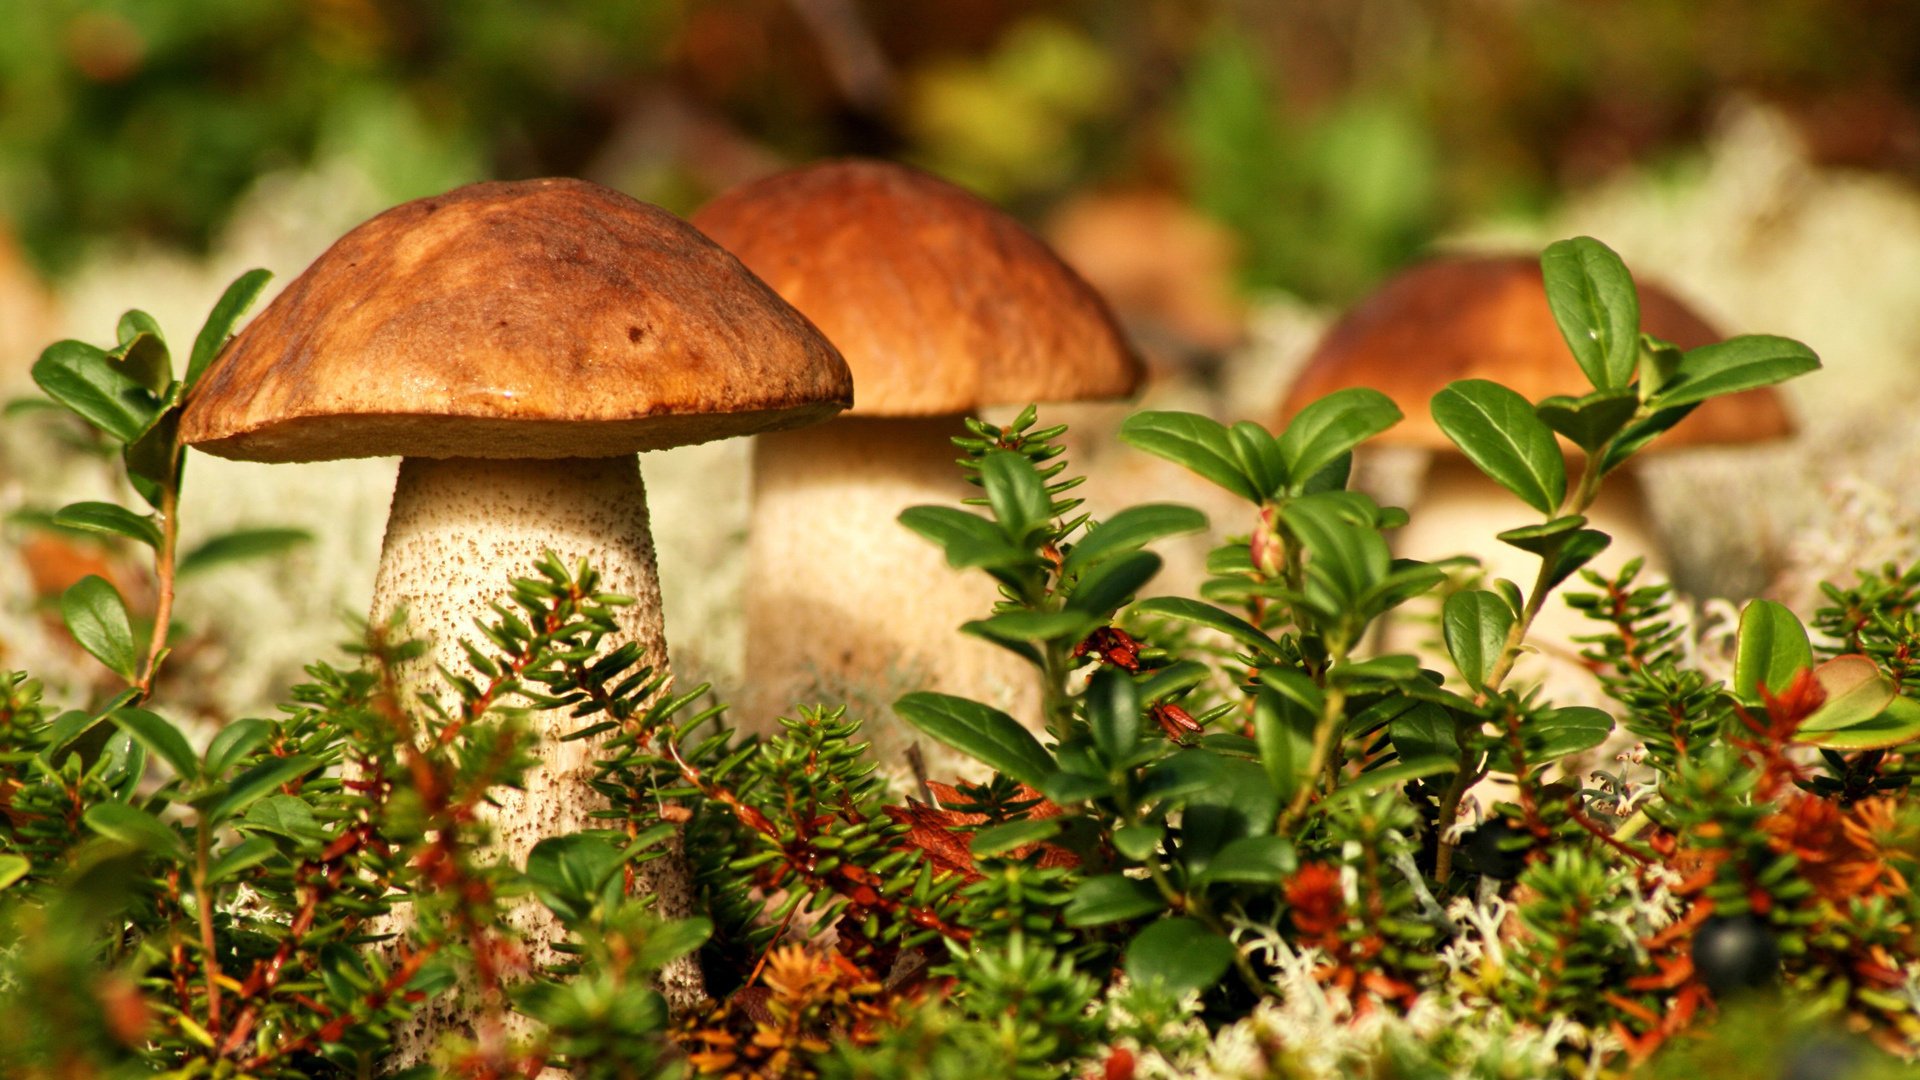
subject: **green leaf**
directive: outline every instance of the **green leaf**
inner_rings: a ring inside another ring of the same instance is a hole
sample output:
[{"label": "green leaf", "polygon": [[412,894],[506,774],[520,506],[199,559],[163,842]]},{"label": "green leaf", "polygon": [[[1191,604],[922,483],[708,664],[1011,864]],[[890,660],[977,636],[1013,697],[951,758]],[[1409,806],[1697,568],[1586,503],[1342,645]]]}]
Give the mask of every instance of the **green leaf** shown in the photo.
[{"label": "green leaf", "polygon": [[[666,920],[649,932],[644,945],[635,955],[636,964],[644,969],[658,970],[670,962],[695,951],[705,944],[713,935],[713,922],[705,916]],[[653,1022],[664,1026],[667,1016],[666,1003],[653,991],[654,995],[651,1017],[658,1018]]]},{"label": "green leaf", "polygon": [[1265,428],[1245,420],[1234,424],[1228,429],[1229,443],[1241,470],[1266,498],[1277,494],[1286,486],[1289,474],[1282,462],[1280,447],[1273,437]]},{"label": "green leaf", "polygon": [[1215,606],[1183,597],[1154,597],[1139,602],[1132,608],[1133,612],[1155,615],[1196,624],[1226,635],[1237,643],[1276,660],[1282,656],[1279,645],[1268,635],[1244,620]]},{"label": "green leaf", "polygon": [[1001,642],[1038,642],[1060,640],[1077,644],[1104,621],[1080,611],[1059,611],[1055,612],[1019,610],[996,614],[986,619],[970,621],[962,626],[963,631]]},{"label": "green leaf", "polygon": [[1025,455],[1006,450],[990,450],[981,460],[980,476],[989,504],[1007,539],[1017,545],[1024,544],[1035,531],[1045,528],[1052,520],[1052,503],[1036,467]]},{"label": "green leaf", "polygon": [[1053,759],[1032,734],[1006,713],[967,699],[923,690],[906,695],[894,703],[893,710],[910,724],[935,739],[965,753],[1016,780],[1037,787],[1057,768]]},{"label": "green leaf", "polygon": [[1298,413],[1280,436],[1279,448],[1286,476],[1295,484],[1299,484],[1337,462],[1363,441],[1387,430],[1402,419],[1401,411],[1388,396],[1376,390],[1356,387],[1341,390],[1313,402]]},{"label": "green leaf", "polygon": [[234,828],[244,832],[258,832],[281,836],[302,845],[315,845],[329,839],[329,834],[307,802],[299,797],[283,795],[270,795],[254,803]]},{"label": "green leaf", "polygon": [[1881,716],[1892,704],[1896,696],[1895,686],[1870,657],[1853,654],[1832,658],[1814,669],[1814,676],[1825,695],[1822,705],[1801,723],[1798,732],[1819,734],[1857,728]]},{"label": "green leaf", "polygon": [[139,849],[183,860],[188,853],[185,843],[175,830],[153,815],[126,803],[110,801],[94,804],[83,813],[82,820],[97,833]]},{"label": "green leaf", "polygon": [[106,718],[106,713],[90,713],[80,710],[69,710],[56,717],[48,727],[45,745],[39,754],[45,761],[52,762],[59,751],[78,736]]},{"label": "green leaf", "polygon": [[1112,792],[1112,784],[1103,776],[1091,776],[1062,771],[1050,775],[1037,788],[1050,802],[1063,807],[1074,806],[1087,801],[1104,797]]},{"label": "green leaf", "polygon": [[1174,462],[1254,503],[1262,502],[1264,494],[1240,466],[1226,427],[1209,418],[1184,412],[1145,411],[1129,416],[1120,427],[1119,438],[1128,445]]},{"label": "green leaf", "polygon": [[1820,368],[1819,357],[1804,344],[1788,338],[1765,335],[1744,335],[1684,352],[1676,377],[1650,402],[1657,410],[1699,403],[1709,398],[1772,385]]},{"label": "green leaf", "polygon": [[323,764],[319,758],[306,755],[295,755],[282,758],[270,757],[253,766],[233,780],[222,797],[206,810],[208,820],[218,823],[241,812],[255,801],[274,792],[281,786],[319,768]]},{"label": "green leaf", "polygon": [[1115,850],[1124,857],[1135,862],[1143,862],[1155,853],[1164,839],[1166,832],[1164,825],[1154,823],[1149,825],[1125,826],[1114,830],[1112,838]]},{"label": "green leaf", "polygon": [[275,856],[279,851],[271,841],[259,836],[251,836],[220,853],[209,866],[207,879],[209,884],[216,884]]},{"label": "green leaf", "polygon": [[25,857],[15,854],[0,854],[0,892],[24,878],[31,871],[31,863]]},{"label": "green leaf", "polygon": [[1405,761],[1438,756],[1457,763],[1460,756],[1456,726],[1453,716],[1444,707],[1432,702],[1421,701],[1393,717],[1388,726],[1389,735],[1397,754]]},{"label": "green leaf", "polygon": [[1567,535],[1548,562],[1545,585],[1548,590],[1558,585],[1599,555],[1611,544],[1611,537],[1604,533],[1590,529],[1579,529]]},{"label": "green leaf", "polygon": [[1090,526],[1084,536],[1072,545],[1064,561],[1063,572],[1072,575],[1110,555],[1139,548],[1150,542],[1169,536],[1206,530],[1209,524],[1206,516],[1198,510],[1177,504],[1147,504],[1128,508]]},{"label": "green leaf", "polygon": [[1656,437],[1672,428],[1698,408],[1697,403],[1659,410],[1629,425],[1613,442],[1600,462],[1602,476],[1611,472],[1653,441]]},{"label": "green leaf", "polygon": [[1757,688],[1763,684],[1769,692],[1777,695],[1785,690],[1799,672],[1813,666],[1813,654],[1807,631],[1792,611],[1780,603],[1768,600],[1755,600],[1742,612],[1737,634],[1737,646],[1733,688],[1736,698],[1749,707],[1760,707],[1762,700]]},{"label": "green leaf", "polygon": [[1232,942],[1194,919],[1181,916],[1157,920],[1136,934],[1126,949],[1124,967],[1130,979],[1141,984],[1158,982],[1167,991],[1177,996],[1209,988],[1218,982],[1232,965],[1236,952]]},{"label": "green leaf", "polygon": [[965,565],[954,560],[952,553],[956,546],[964,548],[1007,543],[994,522],[973,513],[947,506],[924,505],[907,508],[897,518],[900,524],[934,543],[947,553],[950,565],[958,567]]},{"label": "green leaf", "polygon": [[1556,396],[1541,400],[1535,411],[1548,426],[1590,454],[1623,430],[1639,409],[1641,399],[1633,388],[1598,391],[1583,397]]},{"label": "green leaf", "polygon": [[1576,361],[1596,389],[1626,388],[1636,371],[1639,354],[1639,302],[1632,278],[1621,257],[1599,241],[1583,236],[1550,244],[1540,259],[1548,302],[1558,326]]},{"label": "green leaf", "polygon": [[263,744],[272,736],[273,727],[268,721],[256,718],[246,718],[231,722],[216,733],[210,741],[204,758],[205,764],[204,775],[213,778],[223,777],[230,767]]},{"label": "green leaf", "polygon": [[89,653],[129,683],[135,680],[137,660],[131,626],[124,602],[113,585],[97,575],[89,575],[66,590],[61,597],[61,610],[65,624],[77,642]]},{"label": "green leaf", "polygon": [[1138,744],[1142,731],[1142,709],[1138,688],[1132,676],[1113,668],[1103,667],[1092,676],[1085,695],[1086,713],[1095,744],[1106,761],[1115,765],[1127,761]]},{"label": "green leaf", "polygon": [[265,269],[253,269],[243,274],[228,286],[198,333],[192,351],[185,381],[189,389],[197,384],[232,332],[234,324],[249,310],[273,275]]},{"label": "green leaf", "polygon": [[297,545],[311,541],[313,535],[305,529],[284,527],[260,527],[236,530],[210,538],[187,552],[176,563],[176,574],[185,576],[201,572],[224,563],[279,554]]},{"label": "green leaf", "polygon": [[1418,657],[1407,654],[1389,654],[1343,663],[1329,670],[1329,678],[1347,686],[1363,682],[1379,681],[1400,684],[1419,679],[1421,670]]},{"label": "green leaf", "polygon": [[124,372],[102,349],[69,339],[47,347],[31,370],[34,381],[46,394],[119,442],[130,443],[138,439],[159,416],[163,405],[158,397]]},{"label": "green leaf", "polygon": [[1533,554],[1545,557],[1555,554],[1565,543],[1569,535],[1584,526],[1588,520],[1582,515],[1566,515],[1544,523],[1507,530],[1497,534],[1496,538],[1510,545]]},{"label": "green leaf", "polygon": [[1196,876],[1196,883],[1203,885],[1221,883],[1261,885],[1281,885],[1297,868],[1297,857],[1291,840],[1282,836],[1266,835],[1245,837],[1227,844],[1209,860],[1204,871]]},{"label": "green leaf", "polygon": [[1259,676],[1261,682],[1284,696],[1309,713],[1318,716],[1324,711],[1324,695],[1318,685],[1303,672],[1296,669],[1275,666],[1261,669]]},{"label": "green leaf", "polygon": [[1345,489],[1350,478],[1352,465],[1352,453],[1340,455],[1331,463],[1302,480],[1295,482],[1294,493],[1298,495],[1310,495]]},{"label": "green leaf", "polygon": [[1842,726],[1810,729],[1804,723],[1795,736],[1796,741],[1827,749],[1843,752],[1889,749],[1920,741],[1920,702],[1897,696],[1889,700],[1884,710],[1872,717]]},{"label": "green leaf", "polygon": [[1212,670],[1205,665],[1192,660],[1182,660],[1142,673],[1138,678],[1138,692],[1143,703],[1153,704],[1200,684],[1210,677]]},{"label": "green leaf", "polygon": [[[172,380],[170,352],[162,335],[150,316],[138,311],[128,311],[122,318],[120,329],[121,343],[107,354],[123,374],[157,396],[164,395]],[[129,326],[129,319],[146,321],[144,327]]]},{"label": "green leaf", "polygon": [[114,723],[168,763],[178,777],[189,780],[200,776],[200,760],[185,736],[166,719],[150,711],[135,707],[124,707],[114,711],[109,717]]},{"label": "green leaf", "polygon": [[1164,758],[1147,768],[1138,791],[1139,799],[1143,803],[1184,799],[1197,793],[1222,785],[1227,779],[1224,763],[1227,759],[1217,754],[1202,749],[1184,749]]},{"label": "green leaf", "polygon": [[151,507],[159,508],[164,504],[166,491],[177,490],[181,457],[177,436],[181,410],[177,405],[169,405],[142,436],[125,447],[122,456],[129,483]]},{"label": "green leaf", "polygon": [[52,520],[55,525],[90,532],[125,537],[155,548],[159,548],[162,538],[160,530],[152,515],[140,515],[116,504],[92,501],[68,504],[55,513]]},{"label": "green leaf", "polygon": [[600,837],[582,833],[544,838],[527,855],[525,873],[539,899],[565,922],[574,922],[586,917],[598,903],[613,900],[610,887],[624,864],[617,847]]},{"label": "green leaf", "polygon": [[1404,759],[1391,765],[1369,770],[1355,778],[1344,781],[1332,797],[1336,799],[1360,798],[1422,778],[1455,772],[1459,769],[1457,759],[1443,756],[1428,756],[1412,759]]},{"label": "green leaf", "polygon": [[139,335],[146,334],[164,341],[164,333],[157,320],[148,312],[138,309],[129,309],[123,313],[116,325],[116,339],[123,348],[136,339]]},{"label": "green leaf", "polygon": [[1469,686],[1476,691],[1482,690],[1504,653],[1508,637],[1516,620],[1513,612],[1499,596],[1486,590],[1463,590],[1448,597],[1444,605],[1442,617],[1443,636],[1456,667]]},{"label": "green leaf", "polygon": [[1114,555],[1091,566],[1074,581],[1065,598],[1068,608],[1105,619],[1130,599],[1157,574],[1162,564],[1160,556],[1150,551],[1138,550]]},{"label": "green leaf", "polygon": [[1064,922],[1071,927],[1090,927],[1128,920],[1157,913],[1167,908],[1166,902],[1150,881],[1131,878],[1118,874],[1109,874],[1085,879],[1074,891],[1062,914]]},{"label": "green leaf", "polygon": [[1523,396],[1507,388],[1486,380],[1456,380],[1433,397],[1430,410],[1438,426],[1480,470],[1542,513],[1552,515],[1565,497],[1565,463],[1553,433]]},{"label": "green leaf", "polygon": [[1280,506],[1280,516],[1287,529],[1298,538],[1309,556],[1307,568],[1310,585],[1316,584],[1328,590],[1328,606],[1337,609],[1353,607],[1388,574],[1392,557],[1385,540],[1370,522],[1355,521],[1351,504],[1341,497],[1348,493],[1330,493],[1291,499]]},{"label": "green leaf", "polygon": [[1572,706],[1541,711],[1525,720],[1520,729],[1530,765],[1537,765],[1599,745],[1611,734],[1614,724],[1612,716],[1601,709],[1583,706]]},{"label": "green leaf", "polygon": [[969,849],[976,858],[992,858],[1014,851],[1019,848],[1049,839],[1058,833],[1064,824],[1060,817],[1022,820],[981,829],[973,834]]},{"label": "green leaf", "polygon": [[1644,331],[1641,335],[1641,359],[1639,367],[1640,377],[1637,389],[1643,399],[1649,399],[1657,395],[1679,372],[1683,357],[1683,352],[1670,342]]},{"label": "green leaf", "polygon": [[1310,781],[1308,771],[1319,715],[1304,708],[1296,701],[1268,686],[1262,686],[1256,696],[1253,716],[1256,742],[1262,764],[1274,788],[1283,799],[1290,799],[1301,785]]},{"label": "green leaf", "polygon": [[1211,753],[1219,780],[1187,795],[1182,809],[1180,843],[1181,854],[1191,868],[1200,869],[1207,865],[1214,854],[1229,843],[1244,837],[1271,834],[1280,808],[1280,794],[1260,764],[1243,758]]}]

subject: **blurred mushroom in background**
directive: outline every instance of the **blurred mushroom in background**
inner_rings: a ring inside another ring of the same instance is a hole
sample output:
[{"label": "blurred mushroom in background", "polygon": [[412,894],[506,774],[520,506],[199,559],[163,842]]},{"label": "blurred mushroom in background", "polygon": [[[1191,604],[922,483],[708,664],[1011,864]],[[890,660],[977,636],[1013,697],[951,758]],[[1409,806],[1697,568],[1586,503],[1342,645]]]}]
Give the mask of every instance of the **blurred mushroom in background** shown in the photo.
[{"label": "blurred mushroom in background", "polygon": [[[1495,533],[1534,521],[1524,506],[1459,453],[1431,417],[1429,400],[1452,381],[1473,378],[1494,379],[1534,402],[1549,396],[1591,392],[1548,307],[1539,261],[1531,256],[1459,255],[1436,258],[1401,272],[1336,322],[1303,368],[1280,408],[1283,422],[1313,401],[1345,386],[1368,386],[1388,393],[1407,418],[1363,448],[1365,455],[1400,447],[1426,452],[1424,471],[1408,507],[1412,519],[1394,540],[1397,555],[1430,560],[1465,554],[1478,558],[1487,575],[1531,586],[1538,558],[1496,540]],[[1780,397],[1768,388],[1710,400],[1651,445],[1651,454],[1679,447],[1753,443],[1787,437],[1795,427]],[[1644,558],[1649,573],[1665,577],[1669,560],[1631,463],[1609,475],[1586,517],[1613,542],[1590,566],[1600,572],[1614,571],[1634,557]],[[1673,294],[1656,284],[1639,282],[1642,330],[1686,350],[1720,340],[1724,336]],[[1584,619],[1561,603],[1548,603],[1535,624],[1534,642],[1574,652],[1571,636],[1589,632]]]},{"label": "blurred mushroom in background", "polygon": [[1246,311],[1234,287],[1239,244],[1230,230],[1167,192],[1143,189],[1081,195],[1065,202],[1047,221],[1044,233],[1062,258],[1087,280],[1112,307],[1153,368],[1179,371],[1208,366],[1245,339]]}]

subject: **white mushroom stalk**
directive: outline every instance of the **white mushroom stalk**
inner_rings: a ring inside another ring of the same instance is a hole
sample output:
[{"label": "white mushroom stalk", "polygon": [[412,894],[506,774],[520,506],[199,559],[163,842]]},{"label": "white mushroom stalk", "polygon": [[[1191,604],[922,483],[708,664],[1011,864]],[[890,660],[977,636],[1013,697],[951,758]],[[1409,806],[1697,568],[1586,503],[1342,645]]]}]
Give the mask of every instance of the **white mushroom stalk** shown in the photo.
[{"label": "white mushroom stalk", "polygon": [[[407,635],[429,642],[428,650],[402,665],[401,684],[410,693],[424,690],[453,712],[460,702],[438,670],[470,671],[462,639],[481,644],[475,621],[492,621],[494,605],[508,601],[510,578],[530,576],[537,560],[550,550],[570,567],[583,559],[600,574],[601,588],[635,600],[621,612],[619,633],[602,643],[607,652],[634,641],[644,649],[642,662],[664,673],[667,651],[645,493],[635,457],[544,459],[406,458],[400,468],[372,601],[376,626],[404,607]],[[582,724],[563,709],[531,714],[540,747],[522,788],[500,790],[495,807],[481,807],[497,857],[522,867],[535,844],[546,837],[605,826],[591,816],[610,804],[589,785],[601,738],[561,741]],[[396,1034],[396,1065],[422,1061],[443,1028],[468,1022],[464,999],[476,989],[470,973],[454,998],[442,998]],[[521,934],[529,963],[549,966],[565,959],[553,946],[565,939],[564,930],[539,901],[527,896],[510,907],[507,922]],[[639,889],[654,896],[661,915],[681,918],[693,912],[687,868],[677,852],[637,868]],[[698,1000],[704,991],[695,959],[684,956],[664,971],[661,989],[676,1005]],[[404,904],[379,932],[398,932],[412,921]]]},{"label": "white mushroom stalk", "polygon": [[[753,462],[754,527],[749,537],[747,666],[750,716],[788,715],[797,703],[847,701],[863,714],[884,716],[895,697],[917,688],[969,695],[1019,718],[1038,716],[1039,682],[1030,664],[999,646],[958,631],[962,623],[986,617],[1000,596],[987,575],[949,567],[940,549],[898,523],[903,508],[926,503],[951,504],[979,492],[964,481],[951,438],[966,432],[959,415],[917,418],[854,418],[756,438]],[[905,770],[913,733],[902,727],[878,723],[868,728],[877,759],[896,772]],[[980,778],[978,764],[941,746],[920,743],[925,771],[934,779]]]}]

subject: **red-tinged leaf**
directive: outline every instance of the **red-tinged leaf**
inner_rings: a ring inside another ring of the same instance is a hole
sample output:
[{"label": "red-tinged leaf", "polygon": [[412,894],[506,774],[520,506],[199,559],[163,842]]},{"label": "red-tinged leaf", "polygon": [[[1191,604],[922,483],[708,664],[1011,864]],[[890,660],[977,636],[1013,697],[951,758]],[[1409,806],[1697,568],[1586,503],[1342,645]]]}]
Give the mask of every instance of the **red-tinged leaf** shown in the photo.
[{"label": "red-tinged leaf", "polygon": [[977,880],[982,876],[975,868],[971,849],[971,834],[957,830],[955,825],[964,824],[956,818],[980,819],[981,815],[959,814],[923,804],[910,799],[906,807],[884,806],[884,811],[896,823],[908,825],[910,830],[903,840],[904,844],[922,850],[937,868],[962,874],[968,881]]},{"label": "red-tinged leaf", "polygon": [[[910,799],[906,808],[889,806],[882,808],[893,820],[911,826],[905,844],[925,850],[939,868],[964,872],[970,881],[979,877],[970,848],[972,835],[965,827],[985,824],[989,818],[985,814],[948,808],[970,805],[972,800],[954,786],[936,781],[927,781],[926,788],[942,806],[930,807]],[[1078,857],[1068,849],[1043,841],[1014,847],[1006,855],[1022,860],[1038,849],[1041,853],[1037,865],[1043,868],[1071,868],[1079,865]],[[1024,816],[1024,820],[1043,820],[1064,815],[1063,808],[1045,799],[1036,789],[1023,784],[1016,791],[1015,803],[1032,803]],[[950,846],[956,839],[964,862],[955,862]],[[949,834],[954,839],[944,839],[931,835],[928,830]]]}]

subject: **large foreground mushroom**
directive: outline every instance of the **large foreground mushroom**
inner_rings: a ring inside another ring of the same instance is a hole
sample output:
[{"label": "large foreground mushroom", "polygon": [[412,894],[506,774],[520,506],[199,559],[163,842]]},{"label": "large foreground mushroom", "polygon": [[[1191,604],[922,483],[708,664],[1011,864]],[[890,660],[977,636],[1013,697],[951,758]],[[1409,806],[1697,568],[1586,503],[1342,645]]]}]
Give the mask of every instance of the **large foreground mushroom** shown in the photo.
[{"label": "large foreground mushroom", "polygon": [[[663,669],[667,656],[646,503],[635,452],[817,422],[851,403],[850,372],[819,332],[729,255],[667,212],[584,181],[540,180],[475,185],[398,206],[355,228],[313,263],[221,354],[187,404],[181,437],[201,450],[236,459],[278,463],[400,454],[401,464],[371,608],[376,624],[405,604],[411,632],[431,639],[432,648],[403,674],[415,686],[437,686],[435,668],[467,669],[461,643],[544,551],[595,565],[607,589],[636,598],[623,614],[623,639],[644,645],[647,662]],[[607,804],[587,786],[595,741],[559,742],[578,723],[559,710],[536,717],[542,740],[524,792],[505,792],[492,821],[500,854],[519,866],[542,837],[597,826],[589,815]],[[552,962],[562,930],[530,901],[514,912],[535,963]],[[664,914],[685,915],[690,897],[683,866],[661,859],[646,869]],[[403,1059],[413,1060],[440,1028],[465,1020],[452,1005],[400,1039]],[[681,1001],[700,994],[699,972],[689,959],[666,975],[668,995]]]},{"label": "large foreground mushroom", "polygon": [[[853,371],[860,402],[848,417],[807,430],[757,438],[749,564],[747,668],[760,715],[818,697],[869,696],[881,705],[905,689],[933,689],[973,696],[1037,724],[1037,680],[1014,654],[957,632],[960,623],[986,616],[998,595],[984,574],[953,571],[933,546],[895,521],[907,506],[979,494],[962,481],[951,437],[964,434],[962,416],[987,405],[1119,397],[1135,390],[1141,364],[1098,294],[1014,219],[958,187],[902,165],[842,160],[794,170],[731,190],[695,214],[692,220],[816,323],[840,349]],[[884,760],[908,735],[883,729],[874,733]]]}]

